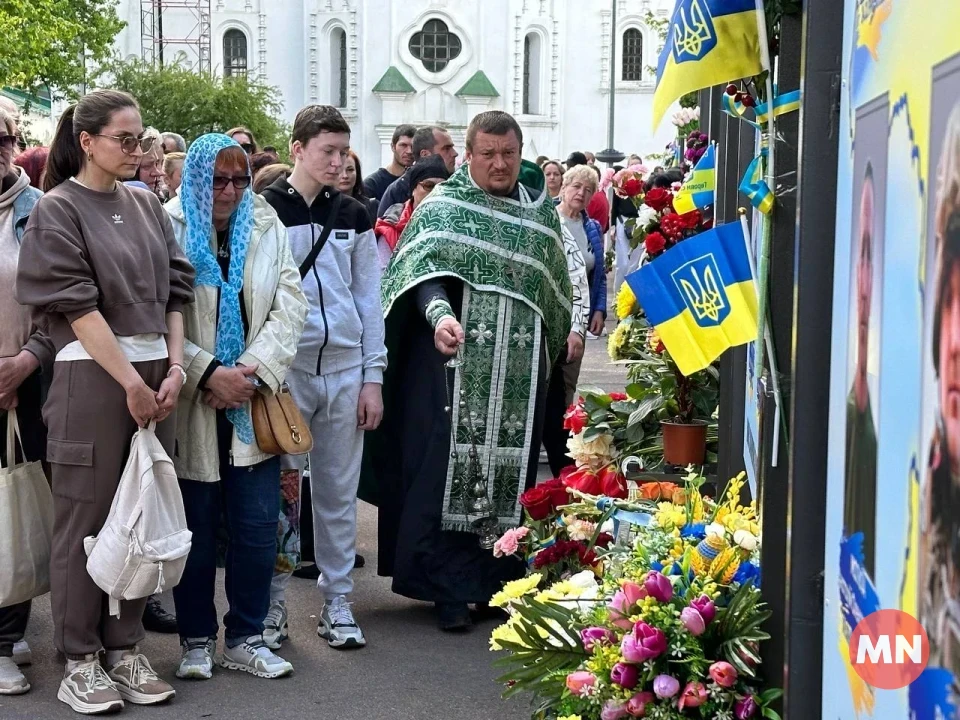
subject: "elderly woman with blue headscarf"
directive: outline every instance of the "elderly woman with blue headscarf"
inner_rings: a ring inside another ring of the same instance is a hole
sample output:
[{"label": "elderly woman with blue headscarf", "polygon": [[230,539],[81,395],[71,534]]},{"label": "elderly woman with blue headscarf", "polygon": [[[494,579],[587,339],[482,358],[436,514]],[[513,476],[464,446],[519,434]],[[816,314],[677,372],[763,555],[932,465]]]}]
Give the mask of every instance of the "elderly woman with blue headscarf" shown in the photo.
[{"label": "elderly woman with blue headscarf", "polygon": [[263,620],[267,612],[277,547],[277,520],[280,509],[280,458],[262,453],[255,440],[249,404],[255,392],[277,393],[295,355],[307,309],[298,270],[290,251],[285,229],[270,205],[252,192],[248,157],[238,143],[224,134],[206,134],[193,143],[185,158],[179,195],[164,206],[172,220],[175,236],[196,269],[196,301],[184,309],[186,382],[181,395],[176,463],[189,528],[193,533],[193,545],[182,580],[174,592],[183,656],[176,676],[208,680],[212,675],[219,623],[214,602],[217,538],[222,513],[230,533],[224,581],[230,610],[224,618],[225,649],[216,662],[223,668],[248,672],[258,677],[273,678],[291,673],[292,665],[271,652],[262,642]]}]

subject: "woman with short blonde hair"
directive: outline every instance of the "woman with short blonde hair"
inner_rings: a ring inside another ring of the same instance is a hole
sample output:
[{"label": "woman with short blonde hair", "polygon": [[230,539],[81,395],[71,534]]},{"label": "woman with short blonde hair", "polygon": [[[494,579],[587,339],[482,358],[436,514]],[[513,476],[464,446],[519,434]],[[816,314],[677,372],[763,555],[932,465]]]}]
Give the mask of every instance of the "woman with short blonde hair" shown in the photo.
[{"label": "woman with short blonde hair", "polygon": [[175,152],[164,155],[162,169],[163,167],[164,182],[168,190],[171,199],[177,195],[181,182],[181,178],[183,165],[186,155],[184,152]]},{"label": "woman with short blonde hair", "polygon": [[580,182],[588,190],[589,194],[588,201],[597,191],[599,182],[595,171],[588,165],[578,165],[568,170],[564,173],[561,185],[561,193],[566,188],[575,182]]}]

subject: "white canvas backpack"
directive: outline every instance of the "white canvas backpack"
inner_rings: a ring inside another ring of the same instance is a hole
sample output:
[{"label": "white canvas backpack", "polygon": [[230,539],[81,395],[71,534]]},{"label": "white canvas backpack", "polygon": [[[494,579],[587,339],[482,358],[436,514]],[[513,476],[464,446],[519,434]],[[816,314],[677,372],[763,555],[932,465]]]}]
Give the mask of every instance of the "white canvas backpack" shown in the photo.
[{"label": "white canvas backpack", "polygon": [[191,546],[191,533],[187,528],[182,498],[174,465],[155,434],[155,423],[151,422],[148,427],[140,430],[132,437],[130,454],[105,524],[97,536],[84,538],[84,547],[88,557],[87,570],[93,581],[110,596],[110,615],[120,616],[120,601],[142,598],[176,586],[181,578]]}]

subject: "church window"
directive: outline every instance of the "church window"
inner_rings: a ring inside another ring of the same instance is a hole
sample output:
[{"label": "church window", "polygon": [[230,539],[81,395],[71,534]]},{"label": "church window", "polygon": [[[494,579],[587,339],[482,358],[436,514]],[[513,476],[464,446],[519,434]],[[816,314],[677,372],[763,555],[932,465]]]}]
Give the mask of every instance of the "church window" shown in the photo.
[{"label": "church window", "polygon": [[347,108],[347,45],[345,31],[341,28],[336,28],[332,31],[330,44],[331,54],[331,104],[339,108]]},{"label": "church window", "polygon": [[633,28],[624,31],[622,49],[622,81],[642,81],[643,67],[643,40],[640,30]]},{"label": "church window", "polygon": [[223,38],[223,69],[225,77],[240,77],[245,78],[247,74],[248,59],[247,52],[247,39],[245,34],[236,28],[225,31]]},{"label": "church window", "polygon": [[450,31],[446,23],[438,19],[431,19],[426,22],[422,30],[414,34],[409,41],[409,52],[422,63],[428,72],[438,73],[444,70],[450,61],[458,57],[462,50],[462,41],[458,36]]},{"label": "church window", "polygon": [[529,33],[524,38],[522,105],[522,113],[528,115],[541,115],[540,102],[541,49],[541,37],[536,33]]}]

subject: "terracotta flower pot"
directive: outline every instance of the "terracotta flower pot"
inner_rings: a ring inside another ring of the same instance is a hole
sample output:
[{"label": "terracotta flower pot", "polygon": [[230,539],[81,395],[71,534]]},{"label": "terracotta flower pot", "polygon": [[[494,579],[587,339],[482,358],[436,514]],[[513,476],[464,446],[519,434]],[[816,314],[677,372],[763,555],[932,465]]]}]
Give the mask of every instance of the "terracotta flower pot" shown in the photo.
[{"label": "terracotta flower pot", "polygon": [[705,460],[707,423],[703,421],[694,421],[690,424],[662,421],[664,457],[665,463],[684,467],[688,465],[702,465]]}]

